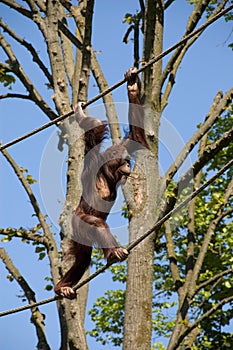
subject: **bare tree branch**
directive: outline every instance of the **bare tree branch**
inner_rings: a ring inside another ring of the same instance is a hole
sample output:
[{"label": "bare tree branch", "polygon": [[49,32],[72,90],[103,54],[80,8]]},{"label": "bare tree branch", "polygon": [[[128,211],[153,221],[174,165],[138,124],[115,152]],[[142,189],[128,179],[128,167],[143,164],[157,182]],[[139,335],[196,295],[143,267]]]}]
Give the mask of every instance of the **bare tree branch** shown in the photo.
[{"label": "bare tree branch", "polygon": [[[119,124],[116,110],[112,95],[111,92],[103,97],[103,99],[109,124],[111,136],[113,144],[118,143],[121,141],[121,133]],[[91,52],[92,53],[91,58],[91,65],[92,73],[98,85],[99,89],[100,92],[105,90],[108,86],[108,84],[94,52],[93,53],[93,49]]]},{"label": "bare tree branch", "polygon": [[4,72],[10,73],[14,73],[12,69],[11,70],[11,66],[10,68],[7,64],[5,64],[2,62],[0,62],[0,68],[4,69],[6,71]]},{"label": "bare tree branch", "polygon": [[20,181],[29,198],[31,204],[35,212],[40,224],[44,234],[44,239],[47,241],[46,245],[48,249],[48,255],[50,259],[51,269],[55,283],[59,280],[58,265],[59,267],[58,254],[56,243],[47,223],[41,211],[38,203],[36,198],[33,193],[27,181],[24,177],[19,167],[13,159],[6,150],[1,150],[2,153],[13,169],[15,173]]},{"label": "bare tree branch", "polygon": [[[39,0],[37,1],[28,0],[26,1],[30,8],[30,10],[23,10],[25,9],[24,7],[22,12],[21,7],[21,6],[14,1],[10,0],[5,0],[1,1],[3,2],[21,14],[27,17],[28,17],[38,26],[42,33],[45,37],[46,39],[47,28],[45,20],[41,17],[40,11],[45,12],[46,10],[46,6],[42,5],[42,1]],[[37,5],[38,7],[35,6]]]},{"label": "bare tree branch", "polygon": [[[168,102],[168,98],[171,92],[173,86],[175,82],[175,78],[177,71],[184,56],[188,50],[192,45],[199,37],[203,32],[203,31],[195,36],[189,41],[185,44],[180,46],[174,53],[171,57],[166,66],[163,72],[161,83],[161,88],[162,88],[169,74],[169,79],[162,97],[161,106],[162,104],[162,110],[165,108]],[[207,7],[210,1],[205,0],[205,1],[201,0],[196,3],[195,8],[189,18],[186,30],[183,36],[185,36],[193,31],[201,18]],[[223,0],[219,5],[216,10],[212,13],[209,19],[213,17],[223,9],[227,2],[227,0]]]},{"label": "bare tree branch", "polygon": [[31,99],[30,95],[26,95],[18,93],[8,93],[0,95],[0,99],[13,98],[18,98],[28,100],[32,101],[31,100]]},{"label": "bare tree branch", "polygon": [[2,153],[13,169],[15,173],[20,181],[28,196],[32,206],[37,216],[45,234],[45,237],[50,240],[51,233],[50,232],[49,227],[46,222],[42,213],[41,212],[39,205],[32,191],[30,186],[24,176],[20,168],[10,155],[6,150],[1,150]]},{"label": "bare tree branch", "polygon": [[233,301],[233,295],[229,297],[223,299],[206,312],[199,318],[194,322],[186,328],[186,330],[182,332],[182,334],[177,337],[172,345],[172,347],[170,348],[171,347],[166,348],[169,350],[170,349],[174,350],[177,349],[185,337],[194,329],[204,320],[208,318],[214,313],[218,310],[222,308],[224,305]]},{"label": "bare tree branch", "polygon": [[134,25],[133,25],[129,26],[129,27],[126,32],[122,40],[123,42],[123,43],[127,44],[129,40],[129,36],[132,30],[133,32],[134,28]]},{"label": "bare tree branch", "polygon": [[[112,95],[111,93],[104,96],[103,99],[105,106],[109,122],[111,135],[114,144],[121,140],[121,134],[116,111],[113,101]],[[91,53],[91,67],[92,73],[94,77],[99,88],[100,92],[105,90],[107,88],[108,84],[103,73],[95,54],[94,50],[90,47]],[[61,22],[59,22],[59,28],[72,42],[79,50],[82,50],[82,43],[69,31],[68,27]]]},{"label": "bare tree branch", "polygon": [[[200,0],[196,3],[195,7],[188,20],[188,23],[184,34],[183,37],[185,36],[194,30],[206,8],[208,6],[209,0]],[[184,44],[177,48],[169,60],[163,72],[161,79],[161,88],[164,84],[164,83],[168,76],[172,72],[174,68],[175,63],[176,64],[175,73],[177,70],[178,66],[176,63],[182,51],[184,51],[182,56],[182,58],[187,51],[187,50],[190,45],[189,42],[185,44]],[[173,80],[174,80],[175,74],[173,71]],[[181,59],[180,57],[179,62],[180,64]],[[168,95],[167,93],[164,95]]]},{"label": "bare tree branch", "polygon": [[[183,36],[185,36],[193,31],[201,18],[207,7],[209,3],[209,0],[199,0],[196,4],[194,9],[189,18],[186,30]],[[183,44],[183,46],[181,45],[174,53],[171,57],[166,66],[163,72],[161,87],[164,83],[168,75],[172,70],[172,68],[177,59],[183,50],[186,52],[187,50]],[[222,10],[227,2],[227,0],[225,0],[221,2],[217,8],[210,17],[211,18]],[[195,37],[194,41],[195,41],[197,37]]]},{"label": "bare tree branch", "polygon": [[[77,76],[79,77],[80,76],[81,68],[81,56],[80,56],[80,60],[77,61],[77,57],[76,58],[76,63],[74,66],[74,61],[72,57],[73,64],[72,62],[72,72],[67,73],[69,80],[70,83],[72,87],[72,102],[74,106],[76,105],[77,101],[77,97],[78,91],[79,81],[77,81]],[[80,52],[81,55],[82,48],[83,46],[81,41],[72,33],[71,32],[68,27],[67,25],[68,24],[63,21],[58,20],[58,26],[60,33],[61,38],[63,38],[63,40],[68,42],[67,38],[68,40],[69,38],[69,42],[75,45],[75,47],[79,50],[76,50],[76,57],[77,55],[78,57]],[[68,51],[67,52],[71,49],[67,47],[68,48],[63,48]],[[78,34],[78,30],[76,30],[76,35]],[[77,64],[78,66],[78,73],[77,70]],[[73,53],[72,56],[73,58]],[[64,59],[65,61],[65,56]]]},{"label": "bare tree branch", "polygon": [[197,294],[200,290],[213,283],[217,280],[220,279],[225,276],[229,274],[232,274],[233,270],[233,268],[232,268],[221,272],[221,273],[215,275],[209,279],[198,285],[195,291],[195,294]]},{"label": "bare tree branch", "polygon": [[[206,117],[205,121],[202,125],[186,144],[183,149],[177,157],[173,164],[169,168],[164,177],[167,185],[169,184],[180,166],[181,166],[184,160],[194,147],[199,140],[203,140],[203,138],[222,112],[224,112],[226,108],[232,100],[233,92],[233,88],[226,93],[226,94],[221,101],[222,96],[220,92],[217,94],[209,113]],[[232,129],[230,131],[224,134],[217,142],[212,145],[210,145],[200,157],[182,176],[173,188],[174,195],[167,198],[166,202],[162,204],[161,212],[160,217],[164,216],[166,213],[174,208],[177,199],[176,194],[180,191],[197,175],[200,170],[200,163],[203,167],[212,158],[212,154],[210,151],[212,147],[215,147],[214,151],[216,153],[231,142],[232,136]]]},{"label": "bare tree branch", "polygon": [[34,101],[39,108],[51,119],[55,119],[56,115],[46,102],[44,100],[39,93],[32,82],[24,71],[11,48],[9,43],[5,40],[4,36],[0,33],[0,44],[7,55],[10,61],[10,65],[9,68],[20,80],[25,87],[27,91],[28,91],[32,101]]},{"label": "bare tree branch", "polygon": [[32,15],[31,11],[27,10],[24,6],[20,5],[16,2],[13,0],[1,0],[1,2],[7,5],[11,8],[15,10],[21,14],[31,19],[32,19]]},{"label": "bare tree branch", "polygon": [[177,264],[177,260],[175,250],[175,248],[172,236],[171,228],[169,220],[164,223],[165,231],[166,242],[167,252],[168,258],[170,262],[170,267],[173,280],[176,290],[178,290],[178,294],[179,292],[179,288],[182,284],[179,271]]},{"label": "bare tree branch", "polygon": [[[186,268],[186,272],[185,283],[183,283],[188,285],[191,279],[192,279],[192,275],[194,263],[195,243],[196,238],[195,235],[195,214],[194,216],[195,210],[196,199],[195,197],[188,205],[188,214],[189,218],[188,222],[187,243],[187,247]],[[194,178],[196,188],[198,188],[199,180],[201,179],[197,178],[199,179]]]},{"label": "bare tree branch", "polygon": [[47,16],[45,20],[46,26],[46,32],[44,32],[47,44],[48,52],[50,60],[52,73],[54,81],[54,93],[53,98],[57,109],[59,114],[64,114],[70,111],[70,101],[67,81],[63,58],[61,53],[60,44],[59,32],[58,27],[58,21],[62,18],[64,14],[61,14],[62,9],[64,10],[60,3],[61,2],[49,0],[47,2]]},{"label": "bare tree branch", "polygon": [[[35,293],[31,288],[27,282],[16,267],[15,266],[10,258],[6,252],[4,248],[0,248],[0,257],[5,265],[10,274],[11,274],[23,290],[27,299],[30,305],[36,302]],[[35,307],[31,309],[31,320],[35,327],[38,339],[38,343],[37,345],[38,349],[50,350],[50,348],[47,341],[45,333],[44,324],[44,318],[43,314],[41,314],[38,308],[39,307]]]},{"label": "bare tree branch", "polygon": [[183,343],[182,341],[181,348],[183,348],[184,347],[185,349],[190,350],[192,347],[198,335],[200,335],[202,331],[199,327],[198,329],[198,324],[197,326],[193,328],[187,336],[187,337],[184,341]]},{"label": "bare tree branch", "polygon": [[64,63],[66,72],[70,85],[71,87],[72,85],[73,78],[74,72],[74,60],[72,46],[71,42],[67,39],[67,37],[60,32],[61,40],[61,44],[63,56]]},{"label": "bare tree branch", "polygon": [[38,13],[39,12],[38,9],[36,5],[37,5],[35,1],[33,0],[25,0],[25,1],[29,6],[33,14],[34,15]]},{"label": "bare tree branch", "polygon": [[179,154],[176,159],[166,172],[165,176],[166,184],[169,184],[173,177],[184,161],[188,155],[203,136],[203,135],[207,133],[219,116],[225,111],[227,106],[231,103],[233,96],[233,88],[227,92],[223,98],[220,98],[222,93],[220,92],[216,95],[214,103],[209,112],[208,117],[200,127],[194,134],[186,144]]},{"label": "bare tree branch", "polygon": [[229,183],[226,190],[224,197],[224,202],[220,203],[218,211],[216,213],[214,218],[210,224],[206,233],[197,258],[195,264],[193,271],[192,279],[188,289],[190,290],[188,292],[191,299],[193,295],[194,295],[196,286],[196,282],[205,256],[211,239],[215,229],[220,220],[221,220],[224,209],[228,201],[230,196],[232,195],[233,187],[233,178]]},{"label": "bare tree branch", "polygon": [[145,12],[145,7],[144,0],[139,0],[139,1],[140,6],[141,10],[143,16]]},{"label": "bare tree branch", "polygon": [[33,230],[28,230],[21,228],[17,229],[11,228],[0,228],[0,235],[6,236],[9,237],[14,237],[19,238],[23,240],[26,240],[35,242],[37,244],[41,244],[46,247],[49,248],[48,242],[46,238],[43,236],[34,233]]},{"label": "bare tree branch", "polygon": [[28,50],[32,56],[33,60],[39,67],[47,78],[52,87],[53,86],[53,82],[52,77],[47,68],[39,57],[35,49],[32,45],[32,44],[23,39],[14,32],[13,30],[9,28],[9,26],[0,19],[0,27],[2,27],[4,31],[5,31],[14,39]]},{"label": "bare tree branch", "polygon": [[175,0],[167,0],[164,5],[164,9],[166,10]]},{"label": "bare tree branch", "polygon": [[210,145],[207,146],[203,152],[202,157],[201,155],[195,163],[194,162],[193,168],[195,169],[195,173],[199,172],[208,161],[212,158],[221,150],[226,147],[232,142],[233,134],[233,129],[232,127],[229,131],[225,132],[223,136],[221,137],[215,142]]},{"label": "bare tree branch", "polygon": [[[189,218],[188,222],[187,243],[187,247],[186,270],[186,276],[184,286],[184,288],[182,289],[186,290],[192,278],[194,264],[195,244],[196,239],[195,228],[195,210],[197,197],[195,197],[188,205],[188,214]],[[204,150],[206,146],[207,138],[208,134],[206,133],[201,139],[198,154],[199,159],[203,154]],[[194,172],[192,167],[192,175],[194,178],[194,182],[193,187],[195,188],[199,188],[201,183],[201,171],[200,171],[194,175]],[[215,109],[219,97],[218,94],[211,108]],[[206,119],[208,119],[210,115],[207,115]]]},{"label": "bare tree branch", "polygon": [[[85,20],[85,14],[86,0],[79,1],[79,5],[77,6],[72,5],[71,3],[65,0],[60,0],[60,2],[69,14],[69,16],[72,16],[74,20],[76,25],[76,29],[75,36],[71,33],[67,26],[67,33],[64,32],[64,28],[62,29],[59,28],[72,42],[79,50],[76,50],[76,56],[75,60],[74,73],[72,79],[72,105],[74,106],[77,104],[80,78],[82,61],[82,46],[84,34]],[[75,45],[70,35],[77,40]],[[60,21],[58,24],[61,25]],[[80,43],[80,47],[79,44],[77,44]]]},{"label": "bare tree branch", "polygon": [[45,1],[41,0],[34,0],[35,4],[37,5],[40,10],[40,11],[45,13],[46,11],[46,5]]},{"label": "bare tree branch", "polygon": [[88,84],[89,82],[91,63],[91,50],[92,28],[92,24],[94,5],[94,0],[87,0],[86,8],[85,23],[84,35],[83,42],[83,50],[81,72],[79,84],[79,88],[78,97],[80,101],[87,101]]},{"label": "bare tree branch", "polygon": [[195,177],[202,168],[221,150],[232,142],[233,134],[233,128],[232,128],[228,131],[220,138],[214,143],[206,147],[202,154],[197,160],[186,172],[180,179],[177,183],[175,189],[174,187],[174,191],[175,193],[178,189],[180,190],[194,177]]}]

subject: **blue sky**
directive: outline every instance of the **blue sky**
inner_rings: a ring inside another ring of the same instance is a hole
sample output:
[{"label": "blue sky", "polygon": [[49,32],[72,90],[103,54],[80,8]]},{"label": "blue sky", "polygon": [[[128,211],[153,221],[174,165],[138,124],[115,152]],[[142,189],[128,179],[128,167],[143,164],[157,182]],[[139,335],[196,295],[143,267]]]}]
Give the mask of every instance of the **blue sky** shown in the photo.
[{"label": "blue sky", "polygon": [[[203,121],[218,90],[227,91],[232,85],[232,66],[233,52],[227,47],[232,39],[232,23],[226,23],[222,18],[216,23],[212,24],[189,51],[181,65],[176,79],[176,83],[168,105],[164,112],[160,136],[161,144],[161,154],[160,165],[164,172],[176,154],[170,154],[174,148],[176,153],[196,130],[196,125]],[[45,214],[48,210],[55,233],[57,225],[56,220],[64,195],[64,171],[66,154],[59,154],[56,150],[56,128],[52,127],[10,148],[9,152],[20,165],[27,169],[35,179],[41,179],[40,184],[34,184],[33,187]],[[127,27],[122,21],[125,13],[138,9],[137,1],[96,0],[93,33],[93,48],[101,51],[98,58],[107,79],[110,85],[122,79],[124,73],[132,63],[132,44],[124,45],[122,39]],[[14,173],[4,158],[0,156],[1,227],[21,227],[30,228],[36,224],[30,204]],[[13,99],[0,101],[0,139],[4,143],[48,121],[39,109],[30,102]],[[33,247],[15,240],[9,244],[0,244],[5,247],[17,266],[36,292],[37,301],[54,295],[44,290],[44,277],[49,275],[48,261],[39,262]],[[26,311],[0,319],[1,338],[0,339],[0,349],[14,350],[18,345],[25,350],[30,350],[36,347],[36,340],[34,328],[30,323],[30,311]],[[184,1],[180,0],[171,6],[165,15],[165,28],[164,49],[178,41],[184,32],[188,16],[193,8]],[[47,57],[41,35],[30,26],[30,22],[0,3],[0,15],[17,33],[36,44],[41,57]],[[14,282],[10,284],[6,278],[7,272],[4,266],[0,261],[0,310],[5,310],[23,304],[15,295],[20,294],[18,285]],[[45,81],[25,51],[14,43],[12,46],[20,58],[21,63],[33,82],[37,84],[41,93],[52,106],[51,93],[44,85]],[[46,314],[46,328],[51,349],[58,349],[60,340],[55,303],[41,307],[41,311]],[[107,289],[112,288],[109,274],[107,273],[90,283],[90,296],[89,305]],[[127,243],[127,224],[115,214],[109,219],[115,233],[120,232],[119,241]],[[125,86],[122,86],[113,93],[115,101],[121,103],[127,101]],[[104,347],[93,340],[89,340],[90,349],[100,350]],[[48,147],[52,147],[51,164],[44,158],[48,151]],[[90,98],[99,92],[96,87],[90,87]],[[12,91],[24,92],[20,84],[15,84]],[[50,190],[50,198],[43,199],[43,193]],[[90,115],[97,107],[90,107]],[[5,59],[1,49],[0,58]],[[55,182],[59,187],[52,187]],[[0,93],[4,93],[1,86]],[[91,326],[88,320],[87,327]]]}]

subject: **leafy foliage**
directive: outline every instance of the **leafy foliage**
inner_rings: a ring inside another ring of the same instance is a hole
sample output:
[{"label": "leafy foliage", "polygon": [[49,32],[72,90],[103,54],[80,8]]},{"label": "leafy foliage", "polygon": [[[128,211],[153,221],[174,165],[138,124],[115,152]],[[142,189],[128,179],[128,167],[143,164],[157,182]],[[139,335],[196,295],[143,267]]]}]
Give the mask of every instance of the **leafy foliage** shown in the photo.
[{"label": "leafy foliage", "polygon": [[51,277],[48,276],[43,279],[46,281],[51,283],[46,284],[45,289],[45,290],[50,291],[53,289],[53,281]]},{"label": "leafy foliage", "polygon": [[[201,282],[210,280],[219,274],[219,278],[209,284],[196,295],[194,308],[196,313],[200,314],[207,311],[220,300],[232,295],[233,288],[233,278],[232,274],[233,264],[233,259],[232,255],[233,247],[233,224],[232,222],[233,212],[232,208],[233,202],[232,194],[225,206],[222,217],[215,230],[207,253],[204,260],[199,281]],[[229,168],[229,171],[216,180],[207,190],[203,192],[202,196],[198,198],[196,208],[196,229],[197,239],[201,242],[210,223],[224,199],[224,195],[227,187],[232,178],[233,170]],[[231,304],[214,313],[211,317],[201,322],[202,332],[197,341],[197,346],[193,349],[225,349],[232,348],[232,334],[225,332],[224,327],[230,324],[232,317],[232,306]],[[208,133],[208,142],[213,143],[227,131],[232,127],[233,116],[229,111],[223,117],[219,118],[214,128]],[[221,150],[209,163],[207,169],[207,173],[211,171],[219,169],[232,158],[233,145],[232,142],[229,146]],[[228,274],[221,276],[221,272],[230,270]]]},{"label": "leafy foliage", "polygon": [[1,67],[0,68],[0,83],[2,83],[4,87],[9,87],[10,90],[11,88],[11,86],[14,82],[15,84],[15,79],[13,75],[9,74],[9,73],[5,68]]},{"label": "leafy foliage", "polygon": [[110,342],[117,346],[121,345],[122,339],[123,329],[124,311],[125,291],[121,290],[109,290],[105,292],[103,297],[98,298],[94,304],[93,308],[89,312],[92,320],[95,324],[95,328],[87,333],[94,337],[104,345]]},{"label": "leafy foliage", "polygon": [[43,260],[46,256],[46,248],[43,246],[37,246],[35,250],[35,252],[39,254],[39,260]]},{"label": "leafy foliage", "polygon": [[[124,310],[125,290],[120,289],[116,290],[107,290],[103,297],[98,298],[89,312],[92,322],[95,323],[95,327],[91,330],[87,332],[89,334],[104,345],[111,343],[115,346],[121,345],[123,338]],[[167,311],[172,309],[176,305],[175,301],[168,301],[164,302],[164,299],[172,297],[172,281],[169,274],[169,265],[166,263],[160,263],[164,260],[162,254],[155,259],[155,290],[160,291],[159,293],[154,294],[152,327],[156,337],[161,336],[167,337],[170,335],[174,322],[174,318]],[[124,262],[123,264],[113,265],[110,268],[113,281],[117,281],[122,283],[126,283],[127,270],[127,266]],[[164,349],[161,347],[157,347],[158,343],[154,343],[154,349]]]},{"label": "leafy foliage", "polygon": [[28,169],[21,167],[20,166],[20,171],[23,173],[25,173],[28,175],[25,177],[29,185],[31,185],[35,183],[38,183],[38,180],[34,179],[32,175],[28,174],[27,173],[28,173]]},{"label": "leafy foliage", "polygon": [[174,326],[175,322],[175,320],[173,316],[171,316],[171,309],[177,304],[175,301],[171,302],[164,302],[164,298],[160,298],[161,301],[156,303],[156,305],[154,301],[153,310],[153,318],[152,322],[153,326],[153,331],[155,332],[156,336],[163,337],[170,337],[171,331]]},{"label": "leafy foliage", "polygon": [[1,240],[1,242],[9,242],[15,237],[21,238],[21,241],[24,243],[30,243],[30,241],[28,238],[30,231],[25,229],[21,227],[17,229],[9,227],[9,228],[4,229],[4,236]]}]

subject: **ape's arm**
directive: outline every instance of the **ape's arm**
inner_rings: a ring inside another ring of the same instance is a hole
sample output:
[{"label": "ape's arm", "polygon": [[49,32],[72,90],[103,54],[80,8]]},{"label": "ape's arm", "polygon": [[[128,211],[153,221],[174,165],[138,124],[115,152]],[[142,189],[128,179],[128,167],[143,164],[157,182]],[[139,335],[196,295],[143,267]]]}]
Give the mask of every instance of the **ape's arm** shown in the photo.
[{"label": "ape's arm", "polygon": [[133,103],[136,104],[141,105],[140,95],[140,91],[141,85],[140,79],[137,73],[135,72],[137,71],[136,68],[131,68],[125,73],[125,77],[127,81],[128,96],[129,102],[129,103]]},{"label": "ape's arm", "polygon": [[[144,126],[144,110],[141,104],[140,95],[140,89],[141,83],[138,75],[135,68],[131,68],[124,74],[127,80],[127,84],[129,104],[129,109],[128,116],[130,131],[128,137],[124,142],[125,146],[130,153],[134,153],[133,152],[144,147],[149,148],[146,137]],[[135,141],[130,143],[128,140]]]},{"label": "ape's arm", "polygon": [[[85,155],[92,149],[96,146],[100,145],[100,144],[103,140],[105,137],[107,131],[107,127],[106,123],[99,120],[95,118],[91,118],[86,116],[83,111],[81,102],[80,101],[75,109],[75,118],[81,128],[84,130],[85,134]],[[98,152],[98,148],[97,147],[96,152]]]}]

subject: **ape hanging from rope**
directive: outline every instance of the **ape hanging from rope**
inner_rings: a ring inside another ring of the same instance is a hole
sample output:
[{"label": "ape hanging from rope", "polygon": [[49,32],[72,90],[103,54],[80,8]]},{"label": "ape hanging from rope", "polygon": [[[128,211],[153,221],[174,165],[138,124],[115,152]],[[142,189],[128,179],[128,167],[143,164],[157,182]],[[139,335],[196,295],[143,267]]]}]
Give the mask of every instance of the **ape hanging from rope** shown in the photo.
[{"label": "ape hanging from rope", "polygon": [[130,156],[138,149],[148,147],[144,130],[144,114],[140,99],[140,80],[133,67],[125,75],[127,81],[127,85],[129,102],[129,133],[126,139],[119,144],[111,146],[105,152],[100,152],[100,147],[106,133],[107,124],[99,120],[85,116],[80,103],[78,105],[75,112],[75,117],[80,126],[85,131],[85,149],[84,166],[81,179],[83,190],[79,204],[73,213],[72,220],[72,234],[69,248],[67,252],[67,258],[72,254],[75,258],[74,264],[67,272],[55,287],[55,292],[70,299],[75,298],[76,294],[72,287],[79,281],[90,264],[91,260],[92,247],[95,245],[103,250],[107,263],[111,263],[125,260],[128,256],[128,252],[125,248],[119,247],[106,222],[107,218],[116,198],[117,192],[117,188],[125,183],[130,173]]}]

